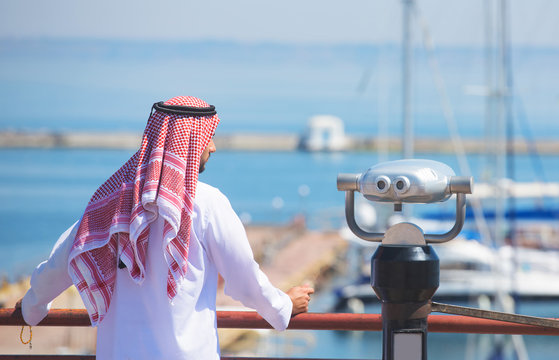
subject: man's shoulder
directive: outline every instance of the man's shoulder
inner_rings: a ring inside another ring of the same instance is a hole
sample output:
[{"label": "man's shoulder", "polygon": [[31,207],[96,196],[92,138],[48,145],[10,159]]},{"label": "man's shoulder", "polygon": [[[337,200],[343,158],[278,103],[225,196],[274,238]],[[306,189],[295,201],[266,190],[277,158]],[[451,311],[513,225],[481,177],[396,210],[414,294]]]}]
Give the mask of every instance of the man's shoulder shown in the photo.
[{"label": "man's shoulder", "polygon": [[196,192],[195,203],[201,203],[209,204],[207,203],[217,202],[228,201],[226,196],[217,188],[203,182],[199,181],[197,187]]},{"label": "man's shoulder", "polygon": [[227,197],[217,188],[202,182],[198,182],[198,184],[195,197],[194,206],[195,211],[201,219],[206,219],[211,216],[212,217],[218,216],[220,218],[227,218],[229,215],[234,213]]}]

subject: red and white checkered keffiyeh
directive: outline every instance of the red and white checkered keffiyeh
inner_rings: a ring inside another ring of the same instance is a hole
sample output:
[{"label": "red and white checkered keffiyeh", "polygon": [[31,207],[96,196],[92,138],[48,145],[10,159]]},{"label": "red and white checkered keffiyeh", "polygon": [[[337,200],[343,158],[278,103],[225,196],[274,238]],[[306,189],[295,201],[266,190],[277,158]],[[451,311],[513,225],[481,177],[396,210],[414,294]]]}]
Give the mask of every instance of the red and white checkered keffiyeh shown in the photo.
[{"label": "red and white checkered keffiyeh", "polygon": [[[94,327],[100,322],[108,310],[115,285],[117,266],[119,259],[124,263],[134,281],[141,283],[145,276],[147,246],[150,224],[160,215],[165,220],[164,227],[165,258],[168,264],[167,294],[171,301],[177,293],[177,286],[186,273],[193,204],[197,184],[201,154],[210,141],[219,121],[218,116],[192,116],[168,114],[156,110],[151,115],[144,133],[140,149],[94,193],[83,215],[69,257],[69,273],[83,300]],[[210,107],[207,103],[197,98],[180,96],[169,100],[164,104],[204,108]]]}]

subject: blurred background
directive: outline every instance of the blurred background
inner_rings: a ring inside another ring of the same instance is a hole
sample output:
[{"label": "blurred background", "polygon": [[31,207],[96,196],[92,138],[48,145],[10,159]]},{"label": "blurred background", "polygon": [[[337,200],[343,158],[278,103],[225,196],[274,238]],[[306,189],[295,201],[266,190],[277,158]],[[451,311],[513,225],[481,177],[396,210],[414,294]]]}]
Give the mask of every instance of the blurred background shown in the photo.
[{"label": "blurred background", "polygon": [[[267,267],[295,239],[304,243],[309,235],[335,236],[336,257],[317,271],[303,274],[321,283],[313,311],[380,311],[368,281],[368,261],[376,246],[359,241],[345,229],[344,194],[336,190],[337,173],[360,173],[379,162],[407,157],[429,158],[446,163],[460,175],[472,175],[480,186],[461,237],[438,250],[444,275],[439,294],[462,304],[554,317],[559,307],[559,119],[559,22],[559,3],[549,0],[500,0],[448,1],[420,0],[284,1],[275,3],[255,1],[106,1],[86,2],[63,0],[0,0],[0,251],[0,275],[4,280],[1,303],[11,307],[14,283],[24,282],[38,263],[46,258],[58,236],[80,216],[94,190],[135,152],[153,103],[179,95],[195,95],[215,105],[221,119],[215,139],[218,148],[200,179],[224,191],[248,229],[257,256]],[[246,346],[223,351],[268,356],[381,357],[380,333],[292,332],[288,334],[262,333]],[[430,358],[499,359],[552,359],[559,348],[552,337],[511,338],[457,334],[429,334]],[[407,216],[427,230],[444,232],[453,216],[454,202],[415,206]],[[358,220],[366,228],[382,231],[400,218],[390,208],[358,199]],[[287,235],[278,239],[262,228]],[[452,293],[448,284],[463,284]]]}]

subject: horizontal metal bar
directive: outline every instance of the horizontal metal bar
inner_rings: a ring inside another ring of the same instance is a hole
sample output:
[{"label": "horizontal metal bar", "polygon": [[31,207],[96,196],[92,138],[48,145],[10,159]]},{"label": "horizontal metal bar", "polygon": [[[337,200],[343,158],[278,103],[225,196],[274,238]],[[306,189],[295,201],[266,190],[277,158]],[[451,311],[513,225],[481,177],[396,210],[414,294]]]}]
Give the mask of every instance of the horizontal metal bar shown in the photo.
[{"label": "horizontal metal bar", "polygon": [[[365,331],[382,331],[382,322],[380,314],[359,314],[337,313],[307,313],[305,314],[300,314],[290,320],[288,329],[293,330],[337,330],[350,331],[354,330]],[[239,311],[217,311],[217,323],[219,328],[237,328],[260,329],[270,329],[271,327],[258,313],[250,311],[243,312]]]},{"label": "horizontal metal bar", "polygon": [[[430,332],[458,333],[540,335],[559,336],[559,329],[476,318],[465,316],[443,315],[428,315],[428,328]],[[288,329],[295,330],[332,330],[355,331],[382,331],[382,319],[380,314],[321,313],[306,313],[298,315],[291,319]],[[271,329],[270,325],[254,311],[217,311],[217,323],[219,328]],[[89,318],[85,309],[51,309],[46,317],[38,326],[90,326]],[[25,324],[19,310],[9,309],[0,309],[0,326],[20,326]]]},{"label": "horizontal metal bar", "polygon": [[515,314],[495,311],[485,310],[468,307],[432,302],[431,307],[433,312],[438,312],[464,316],[488,319],[522,324],[539,326],[555,328],[559,329],[559,321],[555,319],[551,319],[538,317]]},{"label": "horizontal metal bar", "polygon": [[[378,331],[382,330],[381,316],[377,314],[315,313],[299,314],[290,320],[289,329],[296,330],[355,330]],[[253,311],[217,311],[217,323],[219,328],[271,329],[272,327],[257,313]],[[37,326],[91,326],[88,314],[85,309],[51,309],[48,314]],[[0,326],[7,325],[13,325],[18,326],[25,325],[23,318],[19,310],[9,309],[0,309]]]},{"label": "horizontal metal bar", "polygon": [[[40,322],[38,326],[92,326],[87,312],[85,309],[51,309],[45,318]],[[16,310],[12,308],[8,308],[4,309],[0,309],[0,326],[7,325],[26,325],[20,310]]]},{"label": "horizontal metal bar", "polygon": [[493,334],[522,335],[538,335],[559,336],[559,329],[553,328],[528,325],[478,318],[466,316],[448,315],[429,315],[428,320],[428,332],[451,333]]}]

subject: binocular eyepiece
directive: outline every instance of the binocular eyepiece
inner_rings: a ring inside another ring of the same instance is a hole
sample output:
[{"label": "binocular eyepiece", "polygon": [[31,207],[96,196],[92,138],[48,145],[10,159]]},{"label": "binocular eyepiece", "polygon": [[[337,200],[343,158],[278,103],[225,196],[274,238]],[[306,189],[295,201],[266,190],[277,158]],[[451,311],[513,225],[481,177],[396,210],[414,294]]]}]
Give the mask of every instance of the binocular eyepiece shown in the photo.
[{"label": "binocular eyepiece", "polygon": [[446,201],[454,194],[456,194],[456,221],[452,229],[443,234],[424,234],[423,238],[429,242],[443,242],[448,241],[458,235],[464,223],[465,217],[466,194],[471,194],[473,189],[473,177],[456,176],[453,170],[445,164],[430,160],[408,159],[380,163],[370,168],[362,174],[339,174],[337,180],[337,190],[346,192],[346,218],[349,227],[355,235],[365,240],[372,241],[383,241],[385,233],[371,233],[361,229],[355,220],[354,207],[354,195],[355,191],[362,193],[365,198],[371,201],[394,203],[394,211],[402,211],[402,203],[429,203]]},{"label": "binocular eyepiece", "polygon": [[461,193],[466,194],[471,194],[473,189],[473,177],[456,176],[453,170],[445,164],[430,160],[408,159],[380,163],[370,168],[362,174],[338,174],[337,185],[339,191],[357,191],[363,194],[366,199],[378,202],[407,203],[428,203],[445,201],[453,194]]}]

